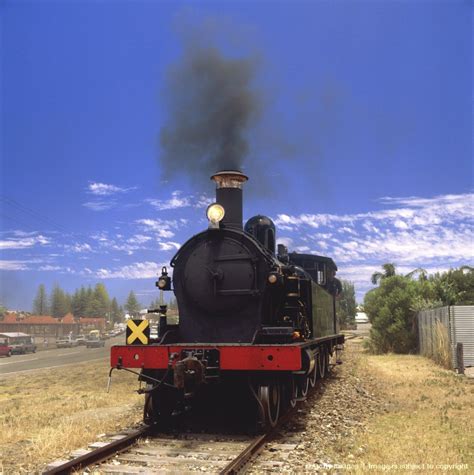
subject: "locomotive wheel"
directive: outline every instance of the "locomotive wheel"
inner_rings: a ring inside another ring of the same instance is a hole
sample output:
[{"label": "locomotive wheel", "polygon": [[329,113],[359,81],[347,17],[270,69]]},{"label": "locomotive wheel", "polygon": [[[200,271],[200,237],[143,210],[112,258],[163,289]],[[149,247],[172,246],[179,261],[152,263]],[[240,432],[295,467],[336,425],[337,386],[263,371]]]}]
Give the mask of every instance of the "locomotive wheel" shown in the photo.
[{"label": "locomotive wheel", "polygon": [[290,407],[293,408],[295,407],[297,403],[298,393],[298,387],[297,382],[295,377],[292,377],[290,384],[290,390],[291,392],[289,402]]},{"label": "locomotive wheel", "polygon": [[331,373],[333,368],[335,365],[336,352],[333,352],[331,356],[330,352],[326,353],[326,360],[327,374],[329,374]]},{"label": "locomotive wheel", "polygon": [[278,421],[280,410],[281,394],[280,385],[274,382],[267,385],[259,386],[258,392],[258,396],[263,408],[263,414],[261,414],[261,425],[264,427],[275,427]]},{"label": "locomotive wheel", "polygon": [[309,388],[310,380],[309,376],[303,375],[305,376],[300,376],[297,381],[298,381],[297,388],[298,386],[298,398],[306,398]]},{"label": "locomotive wheel", "polygon": [[157,428],[161,430],[166,430],[171,426],[172,414],[175,407],[175,401],[171,398],[172,394],[165,390],[166,391],[155,391],[146,395],[145,399],[144,414],[144,422],[150,425],[156,425]]},{"label": "locomotive wheel", "polygon": [[151,395],[149,394],[145,394],[145,398],[143,416],[143,420],[145,424],[149,425],[153,424],[153,411]]},{"label": "locomotive wheel", "polygon": [[322,349],[320,355],[319,353],[318,362],[318,370],[319,376],[322,380],[326,375],[326,371],[327,353],[325,349]]},{"label": "locomotive wheel", "polygon": [[318,373],[318,369],[319,355],[316,355],[315,360],[315,364],[313,369],[309,376],[309,384],[311,388],[314,388],[316,384],[317,380]]}]

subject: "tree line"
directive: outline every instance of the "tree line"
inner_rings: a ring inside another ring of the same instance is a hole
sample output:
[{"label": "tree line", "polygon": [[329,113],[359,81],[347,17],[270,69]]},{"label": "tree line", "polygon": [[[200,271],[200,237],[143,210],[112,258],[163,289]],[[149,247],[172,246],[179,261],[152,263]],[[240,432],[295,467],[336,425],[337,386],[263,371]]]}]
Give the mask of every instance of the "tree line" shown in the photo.
[{"label": "tree line", "polygon": [[33,302],[33,314],[38,315],[48,315],[58,318],[64,317],[67,313],[71,313],[76,317],[103,317],[110,321],[117,322],[122,321],[126,313],[132,316],[138,315],[142,307],[136,297],[134,292],[130,291],[127,299],[123,306],[118,304],[116,297],[111,299],[104,284],[99,283],[92,287],[90,286],[86,287],[82,286],[71,294],[63,290],[60,286],[55,284],[49,296],[44,285],[40,284],[35,298]]},{"label": "tree line", "polygon": [[474,268],[465,266],[445,272],[428,275],[424,269],[417,269],[405,275],[396,273],[396,267],[392,262],[382,265],[383,272],[377,272],[372,275],[372,283],[379,284],[376,288],[369,291],[364,297],[364,309],[367,314],[372,325],[368,347],[373,353],[384,353],[388,352],[403,353],[415,352],[417,346],[416,329],[416,315],[420,310],[453,305],[474,305]]}]

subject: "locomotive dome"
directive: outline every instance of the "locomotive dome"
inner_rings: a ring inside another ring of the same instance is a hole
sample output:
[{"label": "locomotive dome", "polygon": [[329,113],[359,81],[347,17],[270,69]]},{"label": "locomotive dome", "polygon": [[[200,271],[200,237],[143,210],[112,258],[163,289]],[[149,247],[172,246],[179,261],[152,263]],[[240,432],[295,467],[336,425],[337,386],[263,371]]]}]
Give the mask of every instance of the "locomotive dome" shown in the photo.
[{"label": "locomotive dome", "polygon": [[275,226],[273,222],[269,217],[262,215],[256,215],[248,220],[244,227],[244,231],[252,235],[267,249],[274,254],[275,252]]}]

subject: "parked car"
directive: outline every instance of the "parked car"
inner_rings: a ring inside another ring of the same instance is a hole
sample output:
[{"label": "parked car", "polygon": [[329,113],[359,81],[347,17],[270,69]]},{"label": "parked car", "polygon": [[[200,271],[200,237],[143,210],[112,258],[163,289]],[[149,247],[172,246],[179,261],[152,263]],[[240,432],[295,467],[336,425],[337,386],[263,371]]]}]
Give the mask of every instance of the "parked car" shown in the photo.
[{"label": "parked car", "polygon": [[25,354],[29,352],[36,353],[37,346],[35,345],[31,336],[27,334],[19,332],[8,332],[0,334],[0,338],[7,338],[7,344],[11,349],[11,354]]},{"label": "parked car", "polygon": [[105,345],[105,341],[101,338],[100,333],[98,330],[91,330],[89,334],[88,338],[86,341],[86,347],[89,348],[93,348],[104,347]]},{"label": "parked car", "polygon": [[77,340],[70,337],[64,337],[56,339],[56,344],[57,348],[69,348],[78,346],[78,344]]},{"label": "parked car", "polygon": [[87,339],[85,335],[78,335],[76,338],[77,344],[80,345],[84,345],[85,347]]},{"label": "parked car", "polygon": [[0,337],[0,356],[5,356],[10,357],[12,354],[12,348],[8,345],[8,341],[6,337],[2,337],[1,339]]}]

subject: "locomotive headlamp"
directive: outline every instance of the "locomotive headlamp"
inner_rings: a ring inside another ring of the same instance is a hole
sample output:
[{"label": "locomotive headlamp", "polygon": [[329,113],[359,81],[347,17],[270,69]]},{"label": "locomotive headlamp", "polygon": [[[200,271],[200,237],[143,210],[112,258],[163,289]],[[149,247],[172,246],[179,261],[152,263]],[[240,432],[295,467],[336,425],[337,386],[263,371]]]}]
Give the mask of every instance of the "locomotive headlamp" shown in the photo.
[{"label": "locomotive headlamp", "polygon": [[160,278],[157,285],[160,289],[164,289],[165,286],[166,288],[167,281],[166,283],[166,279],[162,278]]},{"label": "locomotive headlamp", "polygon": [[220,204],[214,203],[209,206],[206,213],[208,218],[211,223],[216,224],[220,222],[224,217],[225,216],[225,212],[224,208]]},{"label": "locomotive headlamp", "polygon": [[165,268],[163,266],[161,275],[159,278],[156,282],[156,286],[161,290],[171,290],[171,279],[168,275],[166,266]]}]

